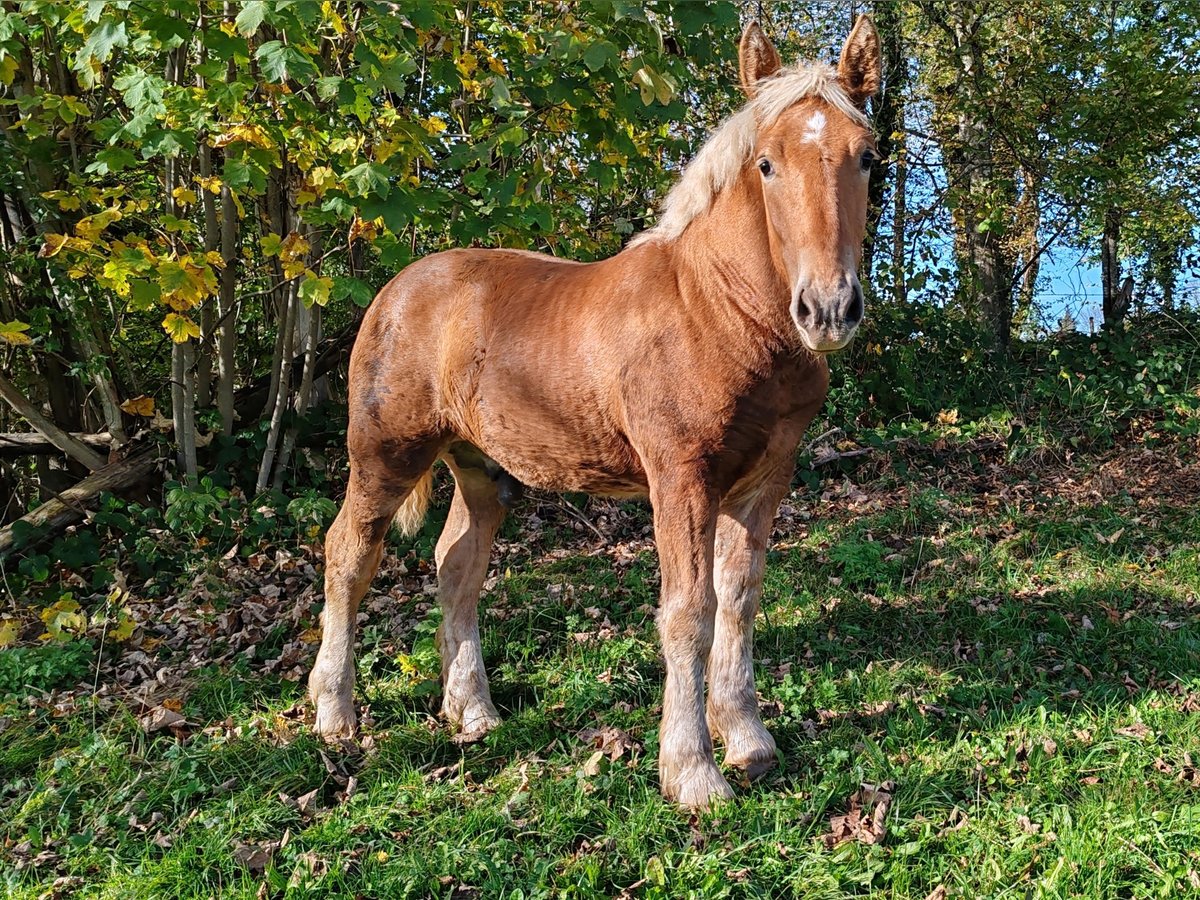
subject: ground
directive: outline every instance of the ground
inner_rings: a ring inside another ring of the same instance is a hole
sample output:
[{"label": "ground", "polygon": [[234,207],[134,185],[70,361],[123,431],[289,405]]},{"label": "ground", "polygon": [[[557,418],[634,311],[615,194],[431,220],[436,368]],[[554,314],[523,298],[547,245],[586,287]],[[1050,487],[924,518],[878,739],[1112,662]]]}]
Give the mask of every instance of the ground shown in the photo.
[{"label": "ground", "polygon": [[[1200,442],[1145,440],[1135,431],[1104,450],[1016,452],[1001,439],[902,441],[858,455],[824,447],[779,513],[755,647],[763,713],[780,746],[780,765],[709,817],[687,817],[659,799],[655,763],[662,670],[652,621],[658,576],[643,507],[531,499],[506,524],[483,601],[484,647],[503,726],[480,743],[461,745],[437,718],[430,524],[415,545],[397,541],[364,607],[359,662],[364,738],[355,746],[325,747],[311,735],[302,684],[318,638],[320,547],[312,544],[213,557],[168,604],[131,599],[138,629],[122,645],[91,650],[86,675],[49,692],[28,689],[0,706],[0,876],[12,897],[606,897],[1144,897],[1200,892],[1200,516]],[[48,677],[28,650],[31,683]]]}]

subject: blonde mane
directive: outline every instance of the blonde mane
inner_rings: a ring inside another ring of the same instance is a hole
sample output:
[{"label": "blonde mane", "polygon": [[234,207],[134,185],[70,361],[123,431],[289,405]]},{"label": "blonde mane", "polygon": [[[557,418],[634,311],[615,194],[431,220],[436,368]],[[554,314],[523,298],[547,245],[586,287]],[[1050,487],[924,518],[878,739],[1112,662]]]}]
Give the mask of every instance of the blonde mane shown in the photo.
[{"label": "blonde mane", "polygon": [[759,82],[755,96],[719,127],[685,168],[679,180],[665,198],[658,223],[632,239],[630,246],[653,240],[670,241],[678,238],[692,221],[707,210],[718,193],[735,180],[753,153],[759,127],[770,125],[786,110],[804,99],[813,98],[823,100],[862,126],[868,127],[867,117],[851,100],[839,83],[836,68],[826,64],[817,63],[784,68],[774,75]]}]

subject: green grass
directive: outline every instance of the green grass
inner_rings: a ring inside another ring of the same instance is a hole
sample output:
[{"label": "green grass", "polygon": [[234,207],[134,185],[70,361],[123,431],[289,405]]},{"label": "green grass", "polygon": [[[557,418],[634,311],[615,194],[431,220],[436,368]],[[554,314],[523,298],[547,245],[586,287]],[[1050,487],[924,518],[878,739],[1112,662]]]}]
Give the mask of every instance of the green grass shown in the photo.
[{"label": "green grass", "polygon": [[[975,469],[938,479],[917,465],[901,480],[884,467],[858,505],[831,480],[827,501],[803,492],[790,500],[771,556],[756,645],[759,689],[783,764],[711,816],[691,820],[660,800],[654,771],[662,672],[650,613],[658,583],[653,557],[643,551],[630,565],[581,552],[551,560],[544,552],[573,540],[567,519],[530,537],[511,524],[496,586],[484,599],[485,651],[504,725],[480,744],[460,748],[432,717],[432,612],[396,636],[388,623],[371,622],[364,635],[358,696],[370,707],[372,747],[326,751],[292,715],[303,688],[244,670],[211,668],[184,700],[190,736],[145,735],[129,714],[28,712],[19,702],[4,707],[0,747],[0,875],[13,898],[40,898],[58,878],[61,892],[98,897],[616,897],[830,897],[923,898],[940,887],[959,897],[1175,897],[1200,883],[1200,689],[1200,523],[1193,494],[1070,491],[1025,480],[1026,490],[979,489]],[[896,782],[883,842],[826,847],[821,838],[861,784]],[[578,732],[602,724],[628,731],[642,749],[584,773],[591,751]],[[238,846],[280,842],[264,872],[246,864]],[[293,799],[314,790],[319,811],[301,812]]]}]

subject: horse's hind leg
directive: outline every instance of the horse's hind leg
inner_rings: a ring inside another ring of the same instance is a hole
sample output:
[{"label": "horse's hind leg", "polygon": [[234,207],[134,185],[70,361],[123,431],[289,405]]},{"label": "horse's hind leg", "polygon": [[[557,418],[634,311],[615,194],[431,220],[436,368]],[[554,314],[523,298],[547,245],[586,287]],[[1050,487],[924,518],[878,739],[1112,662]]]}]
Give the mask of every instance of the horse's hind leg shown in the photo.
[{"label": "horse's hind leg", "polygon": [[309,694],[316,708],[315,732],[325,737],[348,737],[354,733],[356,722],[353,700],[354,672],[353,652],[358,606],[381,562],[386,534],[398,507],[432,463],[432,458],[416,459],[426,454],[416,453],[410,466],[400,471],[374,461],[352,467],[346,498],[326,537],[325,554],[325,603],[322,626],[322,641],[309,682]]},{"label": "horse's hind leg", "polygon": [[441,658],[443,693],[442,713],[466,735],[480,736],[500,724],[500,719],[491,700],[482,654],[478,622],[478,600],[487,571],[493,539],[506,511],[499,498],[496,482],[482,469],[447,460],[455,478],[456,488],[447,521],[436,547],[439,599],[443,612],[443,621],[437,636]]}]

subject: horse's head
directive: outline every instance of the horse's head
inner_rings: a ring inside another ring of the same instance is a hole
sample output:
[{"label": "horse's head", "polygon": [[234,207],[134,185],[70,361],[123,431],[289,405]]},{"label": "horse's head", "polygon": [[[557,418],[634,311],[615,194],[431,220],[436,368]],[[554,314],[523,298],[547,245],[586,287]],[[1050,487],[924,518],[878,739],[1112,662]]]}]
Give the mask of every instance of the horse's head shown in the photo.
[{"label": "horse's head", "polygon": [[[759,174],[772,257],[790,287],[790,314],[806,346],[816,352],[829,352],[846,346],[864,315],[863,291],[857,274],[865,232],[870,168],[879,157],[863,113],[868,98],[878,91],[881,67],[879,38],[870,20],[864,16],[859,18],[843,49],[837,70],[836,87],[806,97],[782,110],[771,109],[772,78],[780,73],[781,84],[791,70],[783,70],[778,52],[756,23],[747,26],[739,47],[741,85],[749,98],[771,113],[761,118],[751,159]],[[781,100],[786,103],[787,93],[780,89]]]}]

